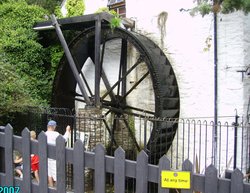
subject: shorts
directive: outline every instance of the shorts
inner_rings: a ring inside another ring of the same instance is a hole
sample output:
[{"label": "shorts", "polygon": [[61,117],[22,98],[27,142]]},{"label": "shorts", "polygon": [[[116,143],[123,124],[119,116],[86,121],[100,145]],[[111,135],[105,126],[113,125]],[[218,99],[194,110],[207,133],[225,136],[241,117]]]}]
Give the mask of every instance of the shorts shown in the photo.
[{"label": "shorts", "polygon": [[38,171],[39,169],[39,157],[36,155],[32,155],[31,158],[31,169],[34,173],[34,171]]},{"label": "shorts", "polygon": [[36,164],[32,164],[31,167],[31,169],[34,173],[34,171],[38,171],[39,169],[39,164],[37,162]]},{"label": "shorts", "polygon": [[23,165],[18,165],[14,168],[17,170],[21,170],[22,172],[23,168]]},{"label": "shorts", "polygon": [[56,181],[56,174],[57,176],[56,171],[56,160],[50,159],[48,159],[48,176],[53,178],[54,181]]}]

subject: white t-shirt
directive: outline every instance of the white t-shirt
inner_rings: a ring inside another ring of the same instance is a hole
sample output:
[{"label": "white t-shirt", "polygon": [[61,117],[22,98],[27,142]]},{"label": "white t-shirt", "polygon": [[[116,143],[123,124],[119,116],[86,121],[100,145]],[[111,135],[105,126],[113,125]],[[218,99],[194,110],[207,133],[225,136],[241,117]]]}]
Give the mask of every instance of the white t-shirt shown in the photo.
[{"label": "white t-shirt", "polygon": [[[54,181],[58,180],[57,179],[56,166],[56,160],[50,159],[49,157],[48,162],[48,176],[53,177]],[[50,144],[55,145],[56,143],[56,139],[60,134],[59,132],[55,131],[46,131],[45,133],[47,136],[47,143]],[[65,134],[63,136],[66,141],[67,141],[70,135],[70,132],[65,132]]]},{"label": "white t-shirt", "polygon": [[[45,133],[47,136],[47,142],[48,144],[52,144],[55,145],[56,143],[56,139],[60,134],[59,132],[55,131],[46,131]],[[67,141],[70,135],[69,131],[68,133],[67,131],[63,136],[65,139]]]}]

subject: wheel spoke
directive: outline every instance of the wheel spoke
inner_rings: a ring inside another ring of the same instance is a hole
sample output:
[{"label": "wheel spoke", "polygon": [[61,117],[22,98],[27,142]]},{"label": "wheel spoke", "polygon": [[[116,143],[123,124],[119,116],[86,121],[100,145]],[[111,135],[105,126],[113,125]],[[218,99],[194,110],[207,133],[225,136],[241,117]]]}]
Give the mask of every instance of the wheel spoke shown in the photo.
[{"label": "wheel spoke", "polygon": [[[102,107],[106,109],[109,109],[111,113],[112,112],[119,114],[124,114],[131,115],[137,117],[143,118],[147,118],[150,116],[145,116],[145,114],[142,114],[128,111],[123,109],[118,109],[120,108],[113,107],[103,104],[103,105]],[[146,111],[142,111],[140,112],[144,112]],[[152,112],[151,114],[153,114]]]},{"label": "wheel spoke", "polygon": [[[75,98],[75,101],[77,101],[85,103],[87,102],[83,99],[77,98],[75,96],[74,100]],[[77,95],[80,96],[82,97],[82,95]]]},{"label": "wheel spoke", "polygon": [[[154,116],[156,112],[147,110],[144,109],[131,106],[128,105],[124,106],[124,109],[119,109],[111,106],[111,102],[109,101],[102,101],[103,106],[101,107],[108,109],[109,109],[109,111],[105,113],[105,116],[109,114],[111,112],[122,113],[122,112],[126,114],[133,115],[139,117],[147,117],[147,113],[148,114],[152,116]],[[126,110],[129,109],[133,110],[135,111]],[[136,111],[140,112],[138,113],[134,112]]]},{"label": "wheel spoke", "polygon": [[[120,80],[122,75],[121,76],[122,72],[122,67],[123,63],[121,59],[122,57],[122,45],[121,47],[120,60],[119,71],[117,79]],[[116,95],[119,96],[120,90],[120,89],[122,82],[119,82],[118,86],[117,87],[117,91]]]},{"label": "wheel spoke", "polygon": [[135,64],[124,74],[124,76],[119,79],[107,92],[103,95],[101,99],[103,99],[112,92],[115,87],[122,81],[126,79],[127,75],[132,72],[133,69],[139,65],[142,61],[142,57],[139,57],[139,58]]},{"label": "wheel spoke", "polygon": [[105,117],[109,114],[113,112],[110,110],[108,110],[104,115]]},{"label": "wheel spoke", "polygon": [[149,71],[141,77],[130,89],[122,98],[125,99],[138,85],[149,75]]},{"label": "wheel spoke", "polygon": [[[86,86],[89,93],[91,97],[94,96],[88,83],[85,77],[85,76],[79,66],[79,64],[76,58],[74,57],[75,64],[77,69],[80,74],[81,78],[82,78],[85,85]],[[83,97],[83,96],[78,94],[77,96],[79,96]]]},{"label": "wheel spoke", "polygon": [[88,83],[82,71],[80,71],[80,74],[83,80],[85,85],[86,85],[87,89],[91,96],[94,96]]},{"label": "wheel spoke", "polygon": [[[103,69],[103,61],[105,53],[105,48],[106,46],[105,41],[102,48],[101,61],[101,77],[107,90],[110,90],[111,90],[109,93],[108,94],[110,97],[112,101],[113,101],[117,100],[115,98],[115,94],[112,92],[114,91],[110,89],[112,88],[111,87],[105,72]],[[95,66],[94,62],[93,65]]]},{"label": "wheel spoke", "polygon": [[146,114],[150,114],[154,116],[155,114],[155,112],[146,110],[144,109],[142,109],[130,106],[127,105],[125,108],[128,109],[130,109],[141,112],[145,115]]},{"label": "wheel spoke", "polygon": [[114,133],[113,132],[114,128],[112,128],[112,132],[106,120],[104,118],[103,120],[104,124],[108,131],[110,136],[111,136],[111,141],[114,142],[115,146],[118,147],[117,143],[114,137]]},{"label": "wheel spoke", "polygon": [[[123,39],[122,40],[120,61],[119,75],[118,80],[119,80],[123,77],[125,77],[126,72],[127,68],[127,41]],[[121,85],[121,96],[125,96],[124,95],[126,92],[126,78],[124,78],[118,86],[117,93],[118,96],[120,92],[120,85]]]}]

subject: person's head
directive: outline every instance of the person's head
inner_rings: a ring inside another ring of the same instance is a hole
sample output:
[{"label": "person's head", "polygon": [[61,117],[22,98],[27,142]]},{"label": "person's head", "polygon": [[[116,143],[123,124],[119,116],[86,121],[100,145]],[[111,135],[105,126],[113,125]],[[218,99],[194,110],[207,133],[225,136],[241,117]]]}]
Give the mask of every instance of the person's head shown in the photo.
[{"label": "person's head", "polygon": [[55,130],[55,129],[57,125],[56,121],[52,120],[50,120],[47,125],[47,129],[50,130]]},{"label": "person's head", "polygon": [[30,135],[31,139],[34,139],[32,140],[36,139],[36,132],[32,130],[31,132],[30,130]]}]

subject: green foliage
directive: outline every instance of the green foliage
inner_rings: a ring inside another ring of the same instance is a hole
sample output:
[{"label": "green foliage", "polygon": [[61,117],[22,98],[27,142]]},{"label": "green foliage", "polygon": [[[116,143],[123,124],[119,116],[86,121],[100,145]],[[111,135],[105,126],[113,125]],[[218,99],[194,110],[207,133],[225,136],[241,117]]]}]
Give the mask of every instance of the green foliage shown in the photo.
[{"label": "green foliage", "polygon": [[61,2],[61,0],[26,0],[27,3],[31,5],[36,5],[40,6],[49,11],[49,13],[54,13],[57,6],[60,6]]},{"label": "green foliage", "polygon": [[111,19],[111,21],[110,25],[111,29],[114,29],[115,27],[119,27],[121,23],[121,18],[119,16],[115,16],[115,17]]},{"label": "green foliage", "polygon": [[211,4],[207,2],[203,2],[199,4],[198,5],[198,6],[193,8],[192,10],[191,8],[190,14],[193,16],[198,13],[202,15],[202,16],[206,16],[205,15],[210,13],[211,11]]},{"label": "green foliage", "polygon": [[97,13],[106,12],[110,12],[108,8],[109,7],[101,7],[95,12]]},{"label": "green foliage", "polygon": [[246,13],[248,13],[250,10],[250,0],[224,0],[221,5],[222,9],[222,13],[228,13],[233,12],[238,10],[242,10]]},{"label": "green foliage", "polygon": [[35,106],[42,105],[41,100],[39,101],[33,98],[26,88],[26,85],[29,84],[26,80],[22,79],[22,78],[15,70],[15,66],[12,65],[3,61],[0,61],[0,116],[1,116],[10,112],[23,111],[29,107],[30,106]]},{"label": "green foliage", "polygon": [[215,13],[222,12],[220,13],[227,14],[235,11],[242,10],[246,15],[250,10],[250,0],[196,0],[197,4],[197,6],[192,9],[191,8],[190,14],[193,15],[197,14],[198,13],[204,16],[212,12],[217,12]]},{"label": "green foliage", "polygon": [[[35,5],[29,5],[23,0],[9,0],[8,2],[0,4],[0,53],[5,58],[1,62],[1,72],[6,74],[5,78],[11,76],[11,79],[1,82],[1,85],[6,103],[1,103],[1,108],[5,107],[4,110],[14,109],[21,110],[20,106],[23,106],[37,104],[47,104],[50,99],[52,73],[44,67],[45,51],[43,47],[38,42],[38,35],[32,28],[35,22],[43,20],[45,14],[48,12],[42,8]],[[25,100],[31,101],[29,103]]]},{"label": "green foliage", "polygon": [[49,46],[51,47],[47,48],[49,51],[51,62],[50,60],[51,64],[51,72],[53,73],[52,76],[53,77],[54,77],[57,67],[64,53],[63,49],[61,45],[55,45],[53,46]]},{"label": "green foliage", "polygon": [[103,8],[99,8],[96,12],[97,13],[106,12],[114,16],[111,20],[110,25],[111,29],[114,29],[115,27],[119,27],[121,23],[121,19],[119,15],[120,14],[117,14],[114,10],[110,10],[106,7],[101,7]]},{"label": "green foliage", "polygon": [[56,6],[54,12],[54,13],[58,19],[63,18],[63,15],[61,11],[61,7],[60,6]]},{"label": "green foliage", "polygon": [[85,10],[85,5],[83,1],[84,0],[68,0],[66,1],[67,17],[78,16],[83,15]]}]

